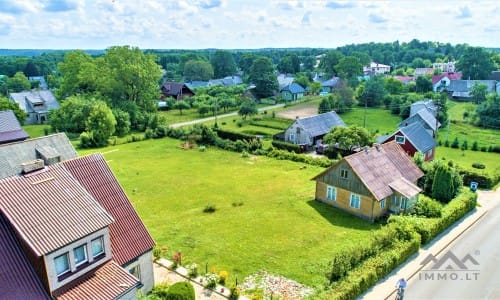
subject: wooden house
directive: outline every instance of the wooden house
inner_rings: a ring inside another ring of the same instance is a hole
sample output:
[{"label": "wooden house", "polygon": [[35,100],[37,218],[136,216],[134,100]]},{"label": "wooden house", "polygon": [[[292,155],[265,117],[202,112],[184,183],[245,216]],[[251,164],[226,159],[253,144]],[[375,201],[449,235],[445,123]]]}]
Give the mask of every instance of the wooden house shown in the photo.
[{"label": "wooden house", "polygon": [[295,144],[312,146],[325,135],[335,126],[346,126],[342,119],[341,119],[334,111],[303,118],[296,118],[295,122],[285,131],[285,141],[291,143]]},{"label": "wooden house", "polygon": [[163,98],[165,98],[172,97],[177,100],[180,100],[186,97],[190,97],[195,95],[195,94],[186,84],[173,82],[165,82],[161,87],[161,91],[163,95],[162,99]]},{"label": "wooden house", "polygon": [[296,83],[292,83],[284,87],[280,90],[281,97],[286,101],[292,101],[299,100],[304,96],[305,90],[302,86]]},{"label": "wooden house", "polygon": [[413,157],[417,153],[421,153],[424,157],[425,162],[426,161],[434,160],[435,148],[437,145],[434,138],[432,136],[420,123],[413,123],[407,126],[398,128],[396,132],[388,136],[384,136],[377,140],[378,143],[386,143],[393,140],[400,144],[403,149],[409,156]]},{"label": "wooden house", "polygon": [[395,141],[376,146],[345,157],[341,160],[312,179],[316,181],[315,199],[351,213],[355,215],[372,221],[376,218],[391,213],[398,213],[411,210],[418,199],[418,195],[421,190],[416,184],[417,180],[425,174],[415,165],[411,159]]}]

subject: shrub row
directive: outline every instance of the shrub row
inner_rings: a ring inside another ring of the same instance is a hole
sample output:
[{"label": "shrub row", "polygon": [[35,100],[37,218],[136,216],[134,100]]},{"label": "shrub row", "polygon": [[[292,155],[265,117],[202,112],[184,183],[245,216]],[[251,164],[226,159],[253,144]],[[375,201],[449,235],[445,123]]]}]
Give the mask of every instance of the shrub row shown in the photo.
[{"label": "shrub row", "polygon": [[484,188],[488,189],[493,187],[494,186],[498,183],[500,179],[498,175],[494,176],[488,174],[480,171],[471,170],[465,169],[461,169],[460,167],[459,172],[460,174],[463,178],[463,182],[465,186],[469,186],[471,181],[472,182],[478,182],[480,188]]},{"label": "shrub row", "polygon": [[276,140],[273,140],[272,142],[272,146],[275,148],[282,150],[290,151],[291,152],[300,153],[302,152],[300,146],[301,145],[288,143]]},{"label": "shrub row", "polygon": [[274,149],[267,151],[266,156],[274,158],[280,160],[288,160],[305,163],[312,165],[320,166],[325,168],[331,166],[334,161],[330,160],[326,158],[315,158],[303,154],[299,154],[292,152],[285,151],[281,150]]},{"label": "shrub row", "polygon": [[351,271],[339,281],[333,285],[331,289],[316,296],[319,299],[337,299],[341,300],[354,299],[369,288],[375,284],[381,279],[419,250],[420,246],[420,237],[414,232],[410,231],[410,240],[397,240],[391,244],[390,248],[388,247],[383,251],[379,251],[376,255],[367,259]]},{"label": "shrub row", "polygon": [[270,124],[263,123],[263,122],[256,121],[252,121],[248,124],[255,126],[263,127],[268,128],[280,130],[282,130],[284,129],[283,126],[274,125]]},{"label": "shrub row", "polygon": [[233,141],[242,140],[251,140],[257,138],[253,135],[229,131],[221,130],[222,129],[217,129],[216,131],[218,136],[223,139],[228,139]]},{"label": "shrub row", "polygon": [[440,218],[431,219],[413,216],[391,216],[388,221],[389,224],[393,223],[399,226],[405,226],[403,227],[411,226],[421,237],[421,244],[425,245],[461,218],[470,211],[476,207],[477,201],[477,194],[463,188],[460,195],[449,202],[442,210]]}]

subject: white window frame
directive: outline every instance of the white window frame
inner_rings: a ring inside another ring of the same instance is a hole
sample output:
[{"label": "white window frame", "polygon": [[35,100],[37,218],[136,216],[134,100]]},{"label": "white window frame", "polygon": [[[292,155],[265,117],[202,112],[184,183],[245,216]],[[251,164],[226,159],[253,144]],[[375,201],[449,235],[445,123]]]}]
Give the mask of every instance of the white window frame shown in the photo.
[{"label": "white window frame", "polygon": [[350,207],[357,209],[360,209],[361,203],[361,199],[360,195],[355,194],[351,193],[350,198]]},{"label": "white window frame", "polygon": [[[69,259],[69,253],[67,252],[64,253],[54,258],[54,269],[56,273],[57,276],[60,276],[65,274],[71,271],[71,265]],[[67,268],[58,273],[57,268],[57,263],[56,261],[60,258],[62,258],[65,257]]]},{"label": "white window frame", "polygon": [[406,205],[408,200],[409,199],[405,197],[401,197],[400,204],[400,210],[406,210]]},{"label": "white window frame", "polygon": [[293,142],[294,144],[295,142],[295,134],[294,133],[290,133],[289,137],[289,141]]},{"label": "white window frame", "polygon": [[340,173],[340,177],[343,179],[348,179],[348,170],[346,169],[341,169]]},{"label": "white window frame", "polygon": [[[85,244],[82,245],[73,249],[73,255],[75,263],[76,268],[77,267],[87,262],[88,262],[87,247],[87,245]],[[81,249],[79,248],[83,248],[84,258],[82,261],[78,262],[77,261],[77,257],[75,253],[77,249]]]},{"label": "white window frame", "polygon": [[[91,241],[91,245],[92,257],[94,258],[103,254],[104,252],[105,254],[105,247],[103,235],[99,237],[92,240]],[[98,253],[94,253],[94,242],[99,241],[101,245],[102,251]]]},{"label": "white window frame", "polygon": [[133,275],[139,279],[140,280],[141,280],[141,276],[140,265],[138,264],[133,267],[129,269],[129,273]]},{"label": "white window frame", "polygon": [[[405,136],[403,135],[395,135],[395,141],[399,144],[405,144]],[[402,138],[402,142],[401,140]]]},{"label": "white window frame", "polygon": [[382,199],[380,202],[380,209],[385,209],[386,205],[386,199]]},{"label": "white window frame", "polygon": [[332,186],[327,186],[326,197],[327,200],[336,201],[337,193],[336,188]]}]

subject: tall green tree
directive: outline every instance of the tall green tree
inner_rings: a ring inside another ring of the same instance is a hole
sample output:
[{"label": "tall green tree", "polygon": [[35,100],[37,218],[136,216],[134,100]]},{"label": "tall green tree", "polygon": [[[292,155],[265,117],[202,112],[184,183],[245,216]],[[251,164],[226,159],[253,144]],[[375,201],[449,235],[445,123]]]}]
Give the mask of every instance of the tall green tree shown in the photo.
[{"label": "tall green tree", "polygon": [[24,74],[28,77],[36,76],[40,76],[40,72],[38,68],[33,62],[34,61],[29,61],[26,65],[26,66],[23,71]]},{"label": "tall green tree", "polygon": [[[56,92],[56,97],[59,99],[63,99],[69,96],[81,93],[95,92],[96,88],[95,79],[90,74],[98,73],[92,57],[83,51],[79,50],[75,50],[65,54],[63,61],[58,64],[58,70],[60,74],[59,87]],[[90,70],[96,70],[91,73]]]},{"label": "tall green tree", "polygon": [[432,198],[444,203],[447,203],[457,195],[462,184],[462,179],[456,170],[442,163],[441,163],[435,168],[434,179],[432,185]]},{"label": "tall green tree", "polygon": [[8,87],[9,92],[20,92],[24,91],[29,90],[31,89],[31,85],[28,79],[24,74],[23,72],[18,72],[12,77],[7,79],[6,83],[7,89]]},{"label": "tall green tree", "polygon": [[328,52],[321,58],[319,66],[325,73],[330,76],[333,75],[337,75],[337,71],[334,67],[339,63],[340,59],[344,56],[340,51],[336,50],[332,50]]},{"label": "tall green tree", "polygon": [[282,73],[290,73],[294,74],[298,72],[300,72],[300,60],[299,58],[296,54],[292,53],[293,54],[288,54],[281,58],[281,59],[277,66],[278,71]]},{"label": "tall green tree", "polygon": [[184,70],[183,74],[186,81],[207,81],[213,78],[214,74],[213,68],[211,64],[206,61],[202,60],[191,60],[186,62],[184,66]]},{"label": "tall green tree", "polygon": [[[328,98],[328,97],[323,97],[319,105],[318,109],[318,113],[320,114],[324,113],[329,112],[332,110],[331,106],[331,102]],[[332,96],[328,96],[330,97]]]},{"label": "tall green tree", "polygon": [[323,139],[323,143],[330,144],[334,144],[338,143],[339,148],[349,150],[355,147],[362,147],[367,145],[371,146],[374,140],[373,136],[369,133],[367,129],[357,126],[353,126],[347,127],[337,126],[332,129]]},{"label": "tall green tree", "polygon": [[27,116],[27,114],[20,108],[18,104],[4,97],[0,96],[0,111],[8,110],[12,110],[17,119],[21,125],[23,124]]},{"label": "tall green tree", "polygon": [[487,52],[484,48],[480,47],[467,47],[462,55],[456,64],[456,68],[462,72],[462,79],[479,80],[483,80],[488,78],[495,67],[494,63],[489,52]]},{"label": "tall green tree", "polygon": [[384,85],[384,81],[382,76],[373,76],[367,81],[362,85],[358,86],[357,93],[358,105],[365,105],[369,107],[375,107],[380,106],[383,102],[386,92]]},{"label": "tall green tree", "polygon": [[230,52],[221,50],[217,50],[212,57],[210,62],[213,68],[215,78],[221,78],[235,74],[236,70],[236,65],[233,57]]},{"label": "tall green tree", "polygon": [[278,88],[278,83],[277,78],[274,72],[274,68],[272,62],[269,58],[265,57],[259,57],[254,61],[250,70],[249,77],[250,81],[255,84],[255,93],[258,98],[263,98],[272,96]]},{"label": "tall green tree", "polygon": [[344,79],[348,79],[362,74],[363,66],[357,57],[351,56],[345,56],[340,59],[338,64],[335,67],[336,70],[338,74],[338,76]]},{"label": "tall green tree", "polygon": [[243,120],[246,120],[247,116],[252,115],[254,115],[258,113],[258,110],[255,102],[250,99],[247,99],[242,103],[238,112],[238,114],[242,116]]},{"label": "tall green tree", "polygon": [[101,101],[92,102],[90,111],[88,116],[85,121],[85,131],[91,135],[91,139],[93,146],[99,147],[108,145],[108,139],[115,133],[116,120],[111,109],[107,106],[105,102]]},{"label": "tall green tree", "polygon": [[249,73],[254,61],[258,56],[256,54],[249,52],[247,52],[242,55],[238,63],[239,68],[246,74],[248,74]]},{"label": "tall green tree", "polygon": [[500,128],[500,95],[496,94],[487,95],[487,100],[483,102],[477,106],[476,111],[477,120],[476,124],[483,127],[496,129]]},{"label": "tall green tree", "polygon": [[425,93],[433,90],[433,87],[432,82],[430,78],[426,76],[418,76],[416,80],[416,91],[419,93]]},{"label": "tall green tree", "polygon": [[474,84],[471,90],[471,96],[472,100],[479,104],[485,101],[488,93],[487,89],[488,89],[487,85],[483,84]]}]

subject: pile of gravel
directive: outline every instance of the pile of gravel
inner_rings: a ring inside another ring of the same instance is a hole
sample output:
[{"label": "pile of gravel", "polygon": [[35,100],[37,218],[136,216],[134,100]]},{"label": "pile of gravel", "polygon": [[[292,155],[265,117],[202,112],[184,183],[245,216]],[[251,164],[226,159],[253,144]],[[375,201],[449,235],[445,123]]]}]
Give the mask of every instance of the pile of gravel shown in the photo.
[{"label": "pile of gravel", "polygon": [[265,299],[269,299],[272,297],[281,297],[282,299],[293,300],[299,300],[313,293],[313,289],[310,288],[297,282],[286,278],[282,276],[272,275],[265,271],[260,271],[245,278],[244,282],[240,286],[244,294],[246,289],[247,290],[263,289]]}]

